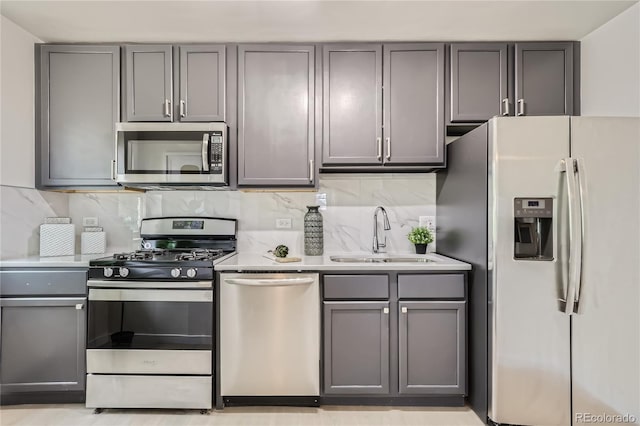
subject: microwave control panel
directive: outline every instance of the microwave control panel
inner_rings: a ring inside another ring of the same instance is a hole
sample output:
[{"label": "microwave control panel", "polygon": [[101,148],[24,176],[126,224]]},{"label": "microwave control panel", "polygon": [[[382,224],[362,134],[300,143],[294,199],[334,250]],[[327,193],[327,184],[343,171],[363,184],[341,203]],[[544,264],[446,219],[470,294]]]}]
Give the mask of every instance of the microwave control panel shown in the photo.
[{"label": "microwave control panel", "polygon": [[213,131],[210,139],[211,143],[210,160],[210,174],[223,174],[224,153],[225,155],[224,144],[224,137],[222,131]]}]

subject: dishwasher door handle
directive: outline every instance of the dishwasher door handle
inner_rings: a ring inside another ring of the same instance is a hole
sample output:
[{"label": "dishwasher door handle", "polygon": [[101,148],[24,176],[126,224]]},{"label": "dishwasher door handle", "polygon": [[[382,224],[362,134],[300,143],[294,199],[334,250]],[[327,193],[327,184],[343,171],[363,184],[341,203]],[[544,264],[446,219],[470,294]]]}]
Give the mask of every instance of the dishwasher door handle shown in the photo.
[{"label": "dishwasher door handle", "polygon": [[301,277],[299,278],[281,278],[267,279],[235,278],[225,278],[224,282],[235,285],[254,286],[285,286],[308,285],[314,283],[314,277]]}]

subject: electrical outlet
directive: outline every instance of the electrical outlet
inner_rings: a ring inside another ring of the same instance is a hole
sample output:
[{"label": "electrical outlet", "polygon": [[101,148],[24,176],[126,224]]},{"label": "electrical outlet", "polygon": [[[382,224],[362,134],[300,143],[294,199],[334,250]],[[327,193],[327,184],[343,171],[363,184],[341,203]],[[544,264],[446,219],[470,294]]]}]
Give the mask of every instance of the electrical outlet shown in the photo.
[{"label": "electrical outlet", "polygon": [[419,216],[419,226],[423,226],[426,227],[435,235],[436,228],[436,224],[435,217],[433,216]]},{"label": "electrical outlet", "polygon": [[82,222],[84,227],[88,227],[97,226],[99,225],[98,217],[83,217]]},{"label": "electrical outlet", "polygon": [[327,194],[325,193],[316,193],[315,197],[316,199],[316,205],[318,205],[320,210],[324,211],[327,207]]},{"label": "electrical outlet", "polygon": [[291,229],[292,227],[292,219],[290,218],[280,218],[276,219],[275,224],[277,229]]}]

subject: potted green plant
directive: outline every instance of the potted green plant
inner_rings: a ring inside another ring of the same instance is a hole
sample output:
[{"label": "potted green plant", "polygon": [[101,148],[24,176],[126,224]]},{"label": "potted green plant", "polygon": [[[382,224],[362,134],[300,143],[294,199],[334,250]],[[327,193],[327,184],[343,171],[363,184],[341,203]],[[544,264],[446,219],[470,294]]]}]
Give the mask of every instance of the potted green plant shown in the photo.
[{"label": "potted green plant", "polygon": [[433,236],[430,230],[426,227],[419,226],[419,227],[412,228],[411,232],[407,236],[409,241],[415,245],[415,249],[417,254],[426,254],[427,245],[433,241]]}]

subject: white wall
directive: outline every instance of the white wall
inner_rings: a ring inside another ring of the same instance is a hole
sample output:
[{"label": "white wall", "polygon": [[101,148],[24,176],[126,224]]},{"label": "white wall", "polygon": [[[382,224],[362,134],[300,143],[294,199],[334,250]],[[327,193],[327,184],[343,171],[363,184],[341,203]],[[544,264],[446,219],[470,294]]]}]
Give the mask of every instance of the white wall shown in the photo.
[{"label": "white wall", "polygon": [[35,179],[34,174],[34,44],[41,41],[5,17],[1,15],[0,28],[0,81],[1,114],[0,123],[0,185],[5,185],[34,188]]},{"label": "white wall", "polygon": [[640,4],[636,4],[584,37],[581,42],[581,114],[587,116],[640,116]]}]

